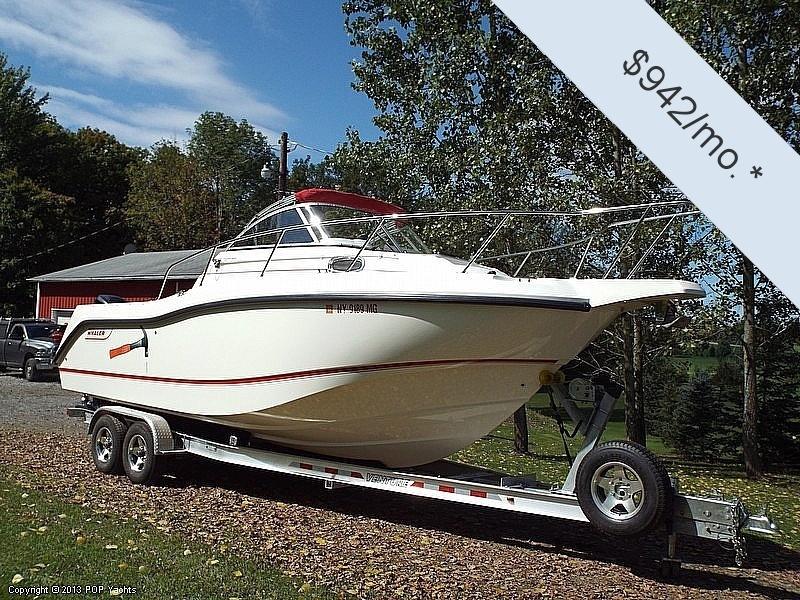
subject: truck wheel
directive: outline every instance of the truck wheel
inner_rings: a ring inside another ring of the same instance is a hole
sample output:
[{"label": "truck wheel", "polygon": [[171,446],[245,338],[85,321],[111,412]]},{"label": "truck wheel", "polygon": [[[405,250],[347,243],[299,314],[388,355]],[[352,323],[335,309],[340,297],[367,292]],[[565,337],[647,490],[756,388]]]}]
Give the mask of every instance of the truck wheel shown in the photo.
[{"label": "truck wheel", "polygon": [[157,476],[156,466],[157,458],[154,453],[154,445],[152,435],[148,426],[141,422],[136,422],[129,427],[123,444],[124,452],[122,461],[124,470],[130,481],[136,484],[150,484]]},{"label": "truck wheel", "polygon": [[588,453],[578,469],[576,492],[582,510],[592,524],[601,531],[622,536],[637,536],[658,527],[664,519],[671,504],[672,489],[667,472],[657,457],[641,445],[626,441],[611,441],[598,446]]},{"label": "truck wheel", "polygon": [[96,421],[90,439],[90,450],[93,461],[97,469],[101,472],[109,474],[114,473],[119,475],[122,471],[122,462],[123,446],[126,430],[125,424],[119,419],[110,415],[103,415]]},{"label": "truck wheel", "polygon": [[40,373],[37,366],[37,362],[35,358],[27,358],[24,364],[23,370],[25,379],[30,382],[35,382],[40,380]]}]

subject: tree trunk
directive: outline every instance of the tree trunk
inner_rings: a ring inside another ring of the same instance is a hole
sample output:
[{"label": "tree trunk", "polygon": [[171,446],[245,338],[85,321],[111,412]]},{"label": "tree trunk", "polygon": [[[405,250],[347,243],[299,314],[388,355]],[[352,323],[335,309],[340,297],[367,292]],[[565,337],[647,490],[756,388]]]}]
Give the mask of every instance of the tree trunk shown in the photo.
[{"label": "tree trunk", "polygon": [[515,451],[524,454],[529,454],[528,426],[527,419],[526,405],[524,405],[515,411],[514,416],[514,441]]},{"label": "tree trunk", "polygon": [[647,433],[645,416],[644,393],[644,378],[642,365],[643,361],[644,346],[643,327],[641,318],[637,315],[633,313],[632,317],[633,323],[633,353],[634,387],[635,398],[634,409],[634,418],[635,422],[634,435],[631,440],[646,446]]},{"label": "tree trunk", "polygon": [[624,314],[622,323],[623,329],[622,333],[623,341],[623,380],[625,391],[625,415],[626,435],[629,440],[641,444],[645,444],[644,430],[641,426],[641,419],[643,419],[643,410],[639,405],[637,394],[636,369],[636,341],[634,321],[634,316],[630,314]]},{"label": "tree trunk", "polygon": [[[630,314],[625,314],[623,318],[622,330],[623,378],[625,401],[625,413],[626,435],[628,439],[641,444],[645,444],[644,428],[640,425],[644,418],[643,407],[639,406],[636,370],[636,356],[638,351],[638,361],[641,365],[641,340],[635,340],[634,317]],[[621,134],[615,126],[612,130],[613,164],[614,178],[621,181],[623,177],[623,163]],[[631,267],[626,264],[627,259],[623,256],[620,261],[620,269],[623,273]]]},{"label": "tree trunk", "polygon": [[759,452],[757,424],[758,420],[758,402],[756,386],[755,295],[755,283],[754,264],[743,255],[742,262],[743,350],[744,390],[742,436],[743,454],[745,469],[748,477],[759,477],[762,473],[762,466]]}]

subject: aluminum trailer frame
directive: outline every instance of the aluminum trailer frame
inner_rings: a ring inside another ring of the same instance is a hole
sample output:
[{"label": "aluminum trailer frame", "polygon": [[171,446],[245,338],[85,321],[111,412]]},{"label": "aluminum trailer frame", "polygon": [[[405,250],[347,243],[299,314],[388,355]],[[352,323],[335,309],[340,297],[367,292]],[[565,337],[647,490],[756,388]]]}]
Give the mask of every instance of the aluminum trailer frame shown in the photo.
[{"label": "aluminum trailer frame", "polygon": [[[292,452],[267,450],[247,445],[236,435],[229,435],[228,444],[173,430],[164,416],[124,406],[106,404],[94,407],[90,398],[84,405],[67,410],[69,415],[83,418],[90,433],[98,417],[107,413],[129,421],[143,421],[153,434],[155,455],[189,454],[229,464],[320,480],[326,489],[353,486],[465,504],[589,523],[575,495],[576,474],[583,459],[599,442],[617,398],[603,389],[583,380],[573,380],[567,387],[557,373],[547,382],[555,403],[564,409],[585,439],[571,466],[563,485],[555,486],[538,482],[532,477],[507,476],[490,470],[446,460],[411,469],[395,470]],[[681,494],[677,490],[677,481],[673,479],[672,515],[667,515],[667,555],[661,562],[663,575],[674,575],[680,570],[680,561],[676,559],[678,535],[712,539],[735,549],[735,563],[741,567],[746,557],[746,533],[778,534],[777,526],[764,514],[752,516],[738,498],[726,499],[719,495],[705,497]],[[590,408],[581,407],[578,403],[588,403]]]}]

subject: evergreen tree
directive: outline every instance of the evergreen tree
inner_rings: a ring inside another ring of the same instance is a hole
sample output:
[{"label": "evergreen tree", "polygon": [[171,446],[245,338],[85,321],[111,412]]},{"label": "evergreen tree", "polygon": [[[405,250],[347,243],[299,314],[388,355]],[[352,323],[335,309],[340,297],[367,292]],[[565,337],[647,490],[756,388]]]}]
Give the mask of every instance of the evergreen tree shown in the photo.
[{"label": "evergreen tree", "polygon": [[707,459],[716,455],[717,449],[712,426],[715,419],[714,408],[718,405],[716,392],[709,376],[706,372],[700,372],[683,385],[674,403],[669,427],[663,431],[664,440],[683,457],[694,459]]}]

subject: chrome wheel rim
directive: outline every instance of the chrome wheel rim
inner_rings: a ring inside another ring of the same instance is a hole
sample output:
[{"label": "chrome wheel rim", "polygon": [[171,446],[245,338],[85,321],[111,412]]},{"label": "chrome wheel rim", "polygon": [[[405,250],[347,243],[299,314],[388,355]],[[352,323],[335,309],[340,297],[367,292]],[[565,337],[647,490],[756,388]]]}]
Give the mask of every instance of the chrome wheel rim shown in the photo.
[{"label": "chrome wheel rim", "polygon": [[616,521],[628,520],[638,514],[642,508],[645,497],[644,485],[641,478],[637,472],[629,466],[620,462],[607,462],[596,469],[591,482],[591,496],[597,508],[607,517]]},{"label": "chrome wheel rim", "polygon": [[108,463],[111,459],[114,447],[112,434],[109,428],[104,426],[98,430],[95,440],[95,454],[98,460],[102,463]]},{"label": "chrome wheel rim", "polygon": [[127,455],[128,464],[131,471],[140,472],[143,470],[147,460],[147,447],[143,436],[139,434],[135,434],[131,438],[128,444]]}]

